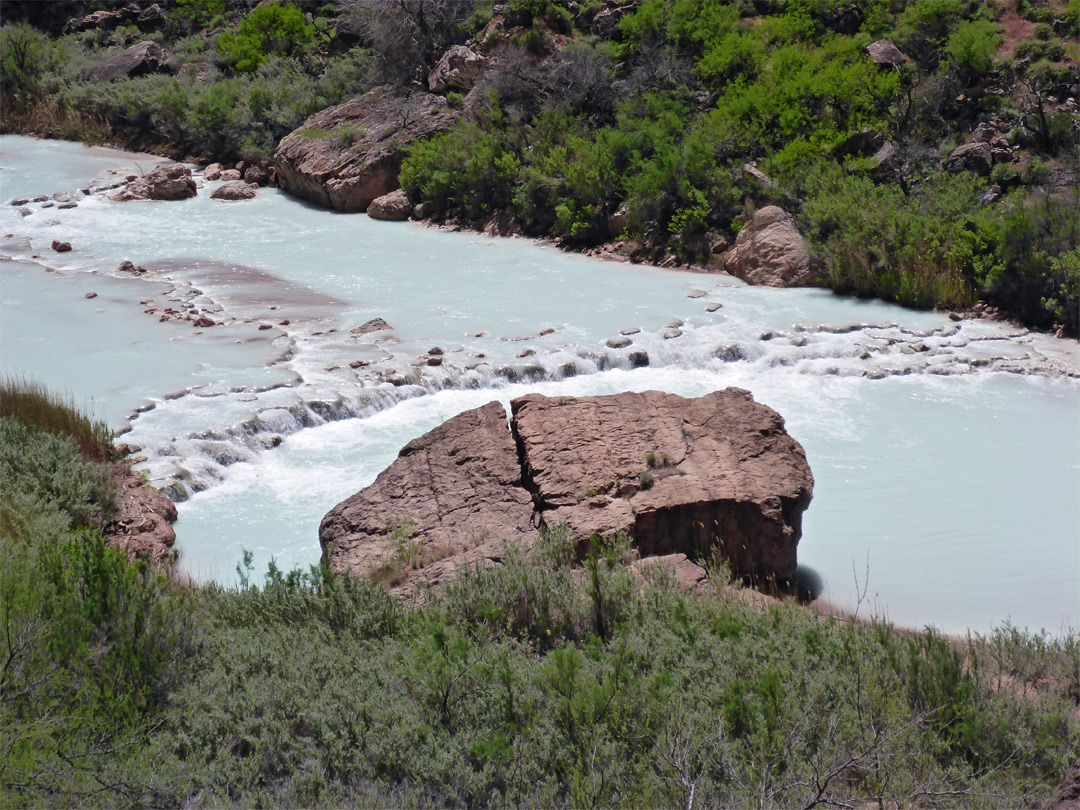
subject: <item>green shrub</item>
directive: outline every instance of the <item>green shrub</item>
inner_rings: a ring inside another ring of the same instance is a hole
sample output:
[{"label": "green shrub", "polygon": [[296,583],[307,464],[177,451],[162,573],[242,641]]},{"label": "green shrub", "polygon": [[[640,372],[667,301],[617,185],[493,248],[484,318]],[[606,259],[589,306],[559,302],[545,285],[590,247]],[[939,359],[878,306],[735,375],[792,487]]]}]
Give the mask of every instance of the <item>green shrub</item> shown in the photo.
[{"label": "green shrub", "polygon": [[273,2],[259,5],[242,20],[236,32],[225,32],[218,37],[218,46],[223,54],[234,62],[238,71],[253,72],[270,55],[294,56],[300,53],[312,43],[315,35],[315,27],[308,23],[302,11],[295,5]]},{"label": "green shrub", "polygon": [[953,66],[961,69],[972,76],[980,76],[989,72],[992,66],[994,54],[1004,38],[997,24],[986,20],[977,19],[965,22],[955,27],[949,35],[945,45],[944,50]]}]

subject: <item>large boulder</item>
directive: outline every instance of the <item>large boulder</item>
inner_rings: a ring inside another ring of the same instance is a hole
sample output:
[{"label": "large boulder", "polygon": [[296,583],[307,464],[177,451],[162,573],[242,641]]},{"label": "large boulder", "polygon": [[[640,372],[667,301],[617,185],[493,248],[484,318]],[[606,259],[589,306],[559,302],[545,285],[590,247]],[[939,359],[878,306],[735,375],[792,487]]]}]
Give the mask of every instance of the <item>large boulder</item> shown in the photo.
[{"label": "large boulder", "polygon": [[893,67],[908,61],[906,56],[901,52],[891,40],[885,39],[881,39],[870,44],[865,48],[868,54],[874,63],[880,65],[888,67]]},{"label": "large boulder", "polygon": [[468,88],[483,74],[486,58],[461,45],[454,45],[443,55],[428,76],[428,86],[431,92],[443,94],[451,90]]},{"label": "large boulder", "polygon": [[183,165],[175,163],[157,167],[148,173],[131,181],[118,191],[111,195],[109,199],[118,202],[150,200],[177,200],[195,197],[197,193],[197,188],[190,169]]},{"label": "large boulder", "polygon": [[439,582],[461,566],[501,558],[507,541],[531,542],[534,535],[532,498],[523,485],[514,440],[508,428],[505,410],[499,402],[493,402],[457,416],[403,447],[397,460],[381,473],[372,485],[342,502],[325,516],[318,531],[324,552],[334,570],[379,574],[406,591],[418,581]]},{"label": "large boulder", "polygon": [[374,484],[333,508],[319,526],[324,556],[334,570],[382,575],[398,592],[411,593],[419,584],[444,581],[463,565],[499,561],[508,541],[530,546],[541,527],[568,526],[583,543],[590,537],[625,532],[641,556],[680,554],[706,559],[718,552],[737,575],[756,580],[785,579],[794,574],[802,515],[812,496],[813,478],[801,446],[785,432],[783,419],[744,390],[732,388],[692,400],[655,391],[586,398],[527,396],[513,401],[510,429],[502,406],[496,402],[458,416],[406,446]]},{"label": "large boulder", "polygon": [[403,221],[409,218],[413,210],[413,206],[404,190],[399,189],[375,199],[367,208],[367,215],[373,219],[389,221]]},{"label": "large boulder", "polygon": [[389,86],[382,86],[341,104],[312,115],[303,125],[282,140],[275,154],[278,186],[285,191],[320,205],[342,211],[364,212],[373,200],[398,188],[402,151],[411,143],[448,129],[458,115],[441,96],[420,92],[400,92]]},{"label": "large boulder", "polygon": [[989,175],[993,166],[993,157],[991,144],[985,142],[975,141],[958,147],[952,152],[944,163],[944,167],[947,171],[956,172],[967,170],[985,176]]},{"label": "large boulder", "polygon": [[130,47],[91,72],[90,77],[95,82],[106,82],[125,77],[135,77],[153,73],[176,73],[182,65],[182,61],[173,56],[159,44],[151,41],[144,41]]},{"label": "large boulder", "polygon": [[758,210],[738,234],[734,247],[724,255],[724,267],[727,272],[751,284],[776,287],[815,286],[819,280],[816,268],[803,237],[799,232],[791,215],[776,206],[768,206]]}]

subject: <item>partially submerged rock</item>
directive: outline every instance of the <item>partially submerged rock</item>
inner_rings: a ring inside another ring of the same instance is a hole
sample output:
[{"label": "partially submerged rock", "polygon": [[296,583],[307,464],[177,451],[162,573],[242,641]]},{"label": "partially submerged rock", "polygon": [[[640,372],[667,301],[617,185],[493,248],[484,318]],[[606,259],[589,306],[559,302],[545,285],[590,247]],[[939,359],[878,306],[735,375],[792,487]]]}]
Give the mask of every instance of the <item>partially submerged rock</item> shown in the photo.
[{"label": "partially submerged rock", "polygon": [[373,200],[399,188],[398,177],[404,149],[411,143],[448,129],[458,116],[441,96],[420,92],[400,92],[389,86],[382,86],[341,104],[314,114],[281,141],[275,154],[278,186],[286,192],[336,210],[354,212],[365,211]]},{"label": "partially submerged rock", "polygon": [[799,232],[791,215],[776,206],[768,206],[758,210],[737,236],[735,246],[724,255],[724,267],[727,272],[751,284],[776,287],[812,286],[818,283],[818,275],[804,238]]},{"label": "partially submerged rock", "polygon": [[157,167],[145,175],[136,178],[108,198],[116,202],[151,200],[176,200],[194,197],[197,193],[197,188],[190,169],[183,165],[175,163]]},{"label": "partially submerged rock", "polygon": [[249,183],[242,180],[235,180],[223,184],[213,191],[210,195],[211,199],[226,201],[235,201],[251,199],[256,197],[258,190],[258,185],[254,183]]},{"label": "partially submerged rock", "polygon": [[785,432],[782,418],[743,390],[732,388],[692,400],[655,391],[586,398],[527,396],[513,401],[510,430],[502,407],[497,401],[455,417],[407,446],[373,484],[328,512],[319,530],[324,556],[334,570],[380,574],[401,593],[411,593],[419,584],[443,581],[463,565],[498,562],[508,541],[531,546],[541,527],[567,526],[579,539],[625,532],[642,556],[679,554],[708,559],[715,550],[739,576],[758,580],[785,579],[794,574],[802,514],[812,497],[813,478],[800,445]]}]

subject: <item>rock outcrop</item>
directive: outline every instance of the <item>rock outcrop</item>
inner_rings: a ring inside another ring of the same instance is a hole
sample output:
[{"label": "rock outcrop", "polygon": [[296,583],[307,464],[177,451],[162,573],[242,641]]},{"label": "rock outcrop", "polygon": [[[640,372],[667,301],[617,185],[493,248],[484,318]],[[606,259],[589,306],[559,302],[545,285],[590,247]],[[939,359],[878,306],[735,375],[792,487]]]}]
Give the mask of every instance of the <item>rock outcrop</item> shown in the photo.
[{"label": "rock outcrop", "polygon": [[431,92],[442,94],[448,91],[468,88],[482,75],[486,59],[463,45],[454,45],[443,55],[428,76],[428,86]]},{"label": "rock outcrop", "polygon": [[951,153],[944,164],[944,168],[951,172],[966,170],[985,176],[989,175],[993,166],[992,148],[989,143],[976,141],[958,147]]},{"label": "rock outcrop", "polygon": [[818,274],[804,238],[799,232],[791,215],[776,206],[768,206],[758,210],[738,234],[734,247],[724,255],[724,267],[727,272],[753,285],[778,287],[813,286],[818,283]]},{"label": "rock outcrop", "polygon": [[125,550],[133,557],[148,556],[155,562],[163,562],[175,541],[175,532],[171,524],[177,520],[177,511],[174,503],[162,493],[148,486],[141,473],[131,469],[128,463],[113,464],[112,484],[117,493],[116,499],[117,513],[104,527],[104,533],[110,544]]},{"label": "rock outcrop", "polygon": [[176,73],[182,65],[182,61],[173,56],[158,44],[152,41],[144,41],[130,47],[91,72],[91,78],[98,82],[106,82],[125,77],[135,77],[153,73]]},{"label": "rock outcrop", "polygon": [[157,167],[148,173],[131,181],[109,197],[112,201],[119,202],[150,200],[177,200],[190,198],[196,196],[197,188],[190,169],[180,164],[169,164]]},{"label": "rock outcrop", "polygon": [[275,154],[278,186],[286,192],[336,210],[352,212],[365,211],[374,199],[397,189],[403,149],[412,143],[447,129],[458,116],[441,96],[420,92],[402,93],[388,86],[382,86],[341,104],[312,115],[303,125],[282,140]]},{"label": "rock outcrop", "polygon": [[333,569],[383,575],[399,592],[411,593],[418,584],[444,581],[463,565],[499,561],[508,541],[530,546],[541,527],[568,526],[586,547],[588,537],[625,532],[641,556],[682,554],[706,559],[716,550],[736,574],[753,580],[785,579],[794,574],[802,514],[812,497],[813,478],[800,445],[786,433],[782,417],[743,390],[731,388],[694,399],[652,391],[583,398],[527,396],[512,401],[510,430],[502,407],[497,401],[460,415],[406,446],[396,461],[369,487],[330,510],[319,529],[325,557]]},{"label": "rock outcrop", "polygon": [[374,219],[388,221],[405,221],[411,216],[413,207],[404,190],[399,189],[374,199],[367,209],[367,215]]}]

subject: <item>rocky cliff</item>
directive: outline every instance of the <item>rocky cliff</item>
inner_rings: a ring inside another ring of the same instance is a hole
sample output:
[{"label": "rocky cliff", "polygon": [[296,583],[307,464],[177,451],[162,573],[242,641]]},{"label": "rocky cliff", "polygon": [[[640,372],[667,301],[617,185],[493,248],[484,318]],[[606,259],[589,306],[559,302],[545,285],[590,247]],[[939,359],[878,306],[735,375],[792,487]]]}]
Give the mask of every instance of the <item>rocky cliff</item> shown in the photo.
[{"label": "rocky cliff", "polygon": [[783,418],[742,389],[728,388],[693,400],[655,391],[580,398],[531,395],[512,401],[509,430],[502,406],[496,402],[461,414],[407,445],[373,484],[330,510],[319,528],[324,555],[333,569],[376,574],[401,593],[410,593],[420,584],[442,582],[464,565],[497,563],[509,542],[530,545],[541,528],[567,525],[580,540],[583,554],[591,537],[625,532],[642,557],[682,553],[703,560],[718,552],[737,575],[754,580],[786,579],[794,573],[802,515],[812,497],[813,479],[802,447],[785,432]]}]

